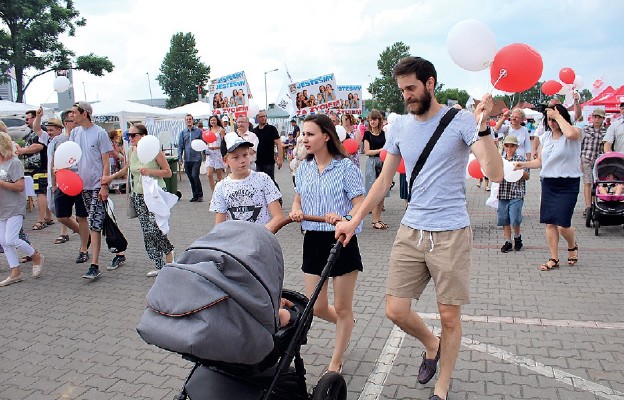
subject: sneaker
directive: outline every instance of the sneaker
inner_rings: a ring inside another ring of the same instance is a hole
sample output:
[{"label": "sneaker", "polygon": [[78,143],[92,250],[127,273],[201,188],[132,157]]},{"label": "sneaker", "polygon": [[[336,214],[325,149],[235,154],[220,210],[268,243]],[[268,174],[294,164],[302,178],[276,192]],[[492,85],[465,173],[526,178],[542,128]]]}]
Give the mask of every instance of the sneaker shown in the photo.
[{"label": "sneaker", "polygon": [[88,270],[83,276],[83,278],[91,280],[93,280],[97,278],[101,275],[98,265],[94,264],[91,264]]},{"label": "sneaker", "polygon": [[121,265],[125,264],[126,259],[125,255],[115,255],[110,266],[107,266],[107,270],[114,270],[121,266]]},{"label": "sneaker", "polygon": [[193,197],[188,201],[191,202],[197,202],[197,197]]},{"label": "sneaker", "polygon": [[88,261],[89,260],[89,256],[88,251],[86,252],[79,252],[79,254],[76,260],[76,263],[84,263]]},{"label": "sneaker", "polygon": [[501,252],[503,253],[507,253],[511,251],[513,247],[511,242],[507,241],[506,240],[504,244],[501,248]]},{"label": "sneaker", "polygon": [[440,358],[441,340],[435,357],[434,359],[426,359],[426,353],[427,352],[423,351],[422,356],[422,360],[417,378],[418,382],[421,384],[426,384],[434,377],[437,370],[437,364]]},{"label": "sneaker", "polygon": [[157,269],[149,271],[146,275],[146,277],[154,277],[158,276],[159,272],[159,269]]},{"label": "sneaker", "polygon": [[514,249],[515,251],[519,251],[521,250],[523,246],[522,239],[521,237],[517,237],[515,238],[514,239]]}]

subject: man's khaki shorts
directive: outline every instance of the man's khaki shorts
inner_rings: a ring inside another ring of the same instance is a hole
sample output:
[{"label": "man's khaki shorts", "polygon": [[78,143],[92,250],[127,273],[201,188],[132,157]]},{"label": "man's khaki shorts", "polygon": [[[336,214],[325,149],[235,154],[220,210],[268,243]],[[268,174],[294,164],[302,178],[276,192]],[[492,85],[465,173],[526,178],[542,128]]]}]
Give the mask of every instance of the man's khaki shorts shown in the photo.
[{"label": "man's khaki shorts", "polygon": [[583,175],[583,183],[586,184],[592,184],[593,182],[593,170],[594,164],[595,163],[590,160],[583,158],[581,158],[581,167]]},{"label": "man's khaki shorts", "polygon": [[438,303],[450,305],[461,305],[470,303],[470,277],[472,238],[472,231],[470,226],[458,230],[434,232],[416,230],[401,224],[397,233],[391,253],[386,294],[401,298],[414,298],[418,300],[432,277],[436,288],[436,299]]}]

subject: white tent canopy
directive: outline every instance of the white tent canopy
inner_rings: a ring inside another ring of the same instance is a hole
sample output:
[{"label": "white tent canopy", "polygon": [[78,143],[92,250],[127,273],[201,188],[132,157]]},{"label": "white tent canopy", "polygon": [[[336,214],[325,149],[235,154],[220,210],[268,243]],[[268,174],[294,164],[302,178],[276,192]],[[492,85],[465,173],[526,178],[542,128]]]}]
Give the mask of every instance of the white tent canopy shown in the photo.
[{"label": "white tent canopy", "polygon": [[147,118],[162,119],[168,119],[183,118],[185,114],[169,110],[150,106],[125,100],[106,100],[92,104],[94,116],[116,116],[125,120],[143,120]]},{"label": "white tent canopy", "polygon": [[529,119],[539,120],[543,118],[543,114],[539,112],[532,109],[526,108],[524,108],[523,111],[524,113],[526,118]]},{"label": "white tent canopy", "polygon": [[[0,100],[0,116],[6,117],[11,116],[15,116],[23,118],[26,111],[32,110],[36,110],[40,107],[23,103],[15,103],[10,101],[4,100]],[[44,118],[54,117],[54,114],[51,109],[44,108]]]},{"label": "white tent canopy", "polygon": [[170,110],[170,111],[185,114],[183,115],[190,114],[196,119],[201,118],[208,118],[212,115],[212,111],[209,103],[199,101],[187,104]]}]

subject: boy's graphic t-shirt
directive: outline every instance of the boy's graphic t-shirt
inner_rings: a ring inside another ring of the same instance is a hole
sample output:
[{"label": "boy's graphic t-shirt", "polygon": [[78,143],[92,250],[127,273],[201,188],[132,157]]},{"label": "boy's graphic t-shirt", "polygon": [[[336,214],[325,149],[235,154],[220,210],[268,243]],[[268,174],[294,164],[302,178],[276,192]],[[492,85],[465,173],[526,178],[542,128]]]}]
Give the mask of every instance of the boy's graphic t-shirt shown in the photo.
[{"label": "boy's graphic t-shirt", "polygon": [[226,214],[227,219],[236,220],[240,220],[262,224],[268,223],[271,218],[268,208],[268,204],[280,199],[282,197],[280,192],[272,180],[267,174],[254,171],[250,171],[250,175],[246,178],[241,180],[234,180],[228,176],[223,180],[217,183],[212,197],[209,210],[213,212]]}]

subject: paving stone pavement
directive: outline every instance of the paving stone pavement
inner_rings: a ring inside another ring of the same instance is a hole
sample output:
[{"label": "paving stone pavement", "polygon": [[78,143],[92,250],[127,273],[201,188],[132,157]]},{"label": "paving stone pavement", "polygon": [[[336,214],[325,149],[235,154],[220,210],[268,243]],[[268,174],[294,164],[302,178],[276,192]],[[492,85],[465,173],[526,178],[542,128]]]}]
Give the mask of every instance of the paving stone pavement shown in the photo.
[{"label": "paving stone pavement", "polygon": [[[560,269],[542,273],[536,267],[548,257],[543,228],[538,222],[539,181],[535,172],[530,180],[524,208],[523,236],[525,247],[521,252],[500,253],[502,230],[495,228],[495,211],[484,204],[489,193],[475,187],[475,180],[467,180],[468,205],[474,233],[472,284],[472,304],[464,307],[463,341],[451,386],[450,399],[624,399],[624,254],[623,227],[604,227],[599,237],[584,226],[582,194],[573,221],[578,233],[581,261],[571,268],[563,263]],[[144,276],[152,267],[144,249],[138,221],[125,219],[125,194],[112,195],[118,211],[120,225],[130,243],[126,264],[114,272],[104,268],[112,259],[112,253],[102,252],[102,277],[94,283],[81,278],[87,266],[75,264],[79,239],[73,234],[67,244],[53,245],[59,229],[58,223],[42,231],[31,231],[37,212],[26,215],[25,227],[34,244],[47,256],[43,276],[0,289],[0,399],[171,399],[178,392],[191,365],[177,355],[145,344],[134,330],[145,306],[145,296],[153,280]],[[359,240],[365,271],[359,276],[354,305],[357,321],[344,369],[350,399],[426,399],[432,394],[434,380],[423,387],[415,382],[422,347],[413,337],[403,337],[392,366],[377,363],[394,327],[384,316],[385,277],[389,253],[403,210],[403,203],[398,197],[398,183],[387,202],[383,218],[390,230],[373,230],[368,219]],[[179,255],[192,241],[212,228],[214,217],[208,210],[208,203],[188,203],[190,189],[186,178],[178,184],[185,197],[174,209],[171,224],[171,239]],[[310,386],[316,382],[330,359],[333,327],[322,321],[315,321],[309,335],[309,344],[302,348]],[[298,225],[291,224],[278,233],[285,259],[285,286],[302,292],[301,254],[302,240]],[[434,331],[439,327],[433,289],[429,286],[416,307]],[[291,177],[287,170],[277,171],[287,213],[293,198]],[[380,365],[390,372],[383,386],[371,391],[378,376],[370,376]],[[1,276],[7,275],[6,259],[0,256]],[[562,260],[567,258],[564,243],[560,244]],[[210,194],[206,177],[202,177],[205,193]],[[30,265],[23,270],[30,275]]]}]

